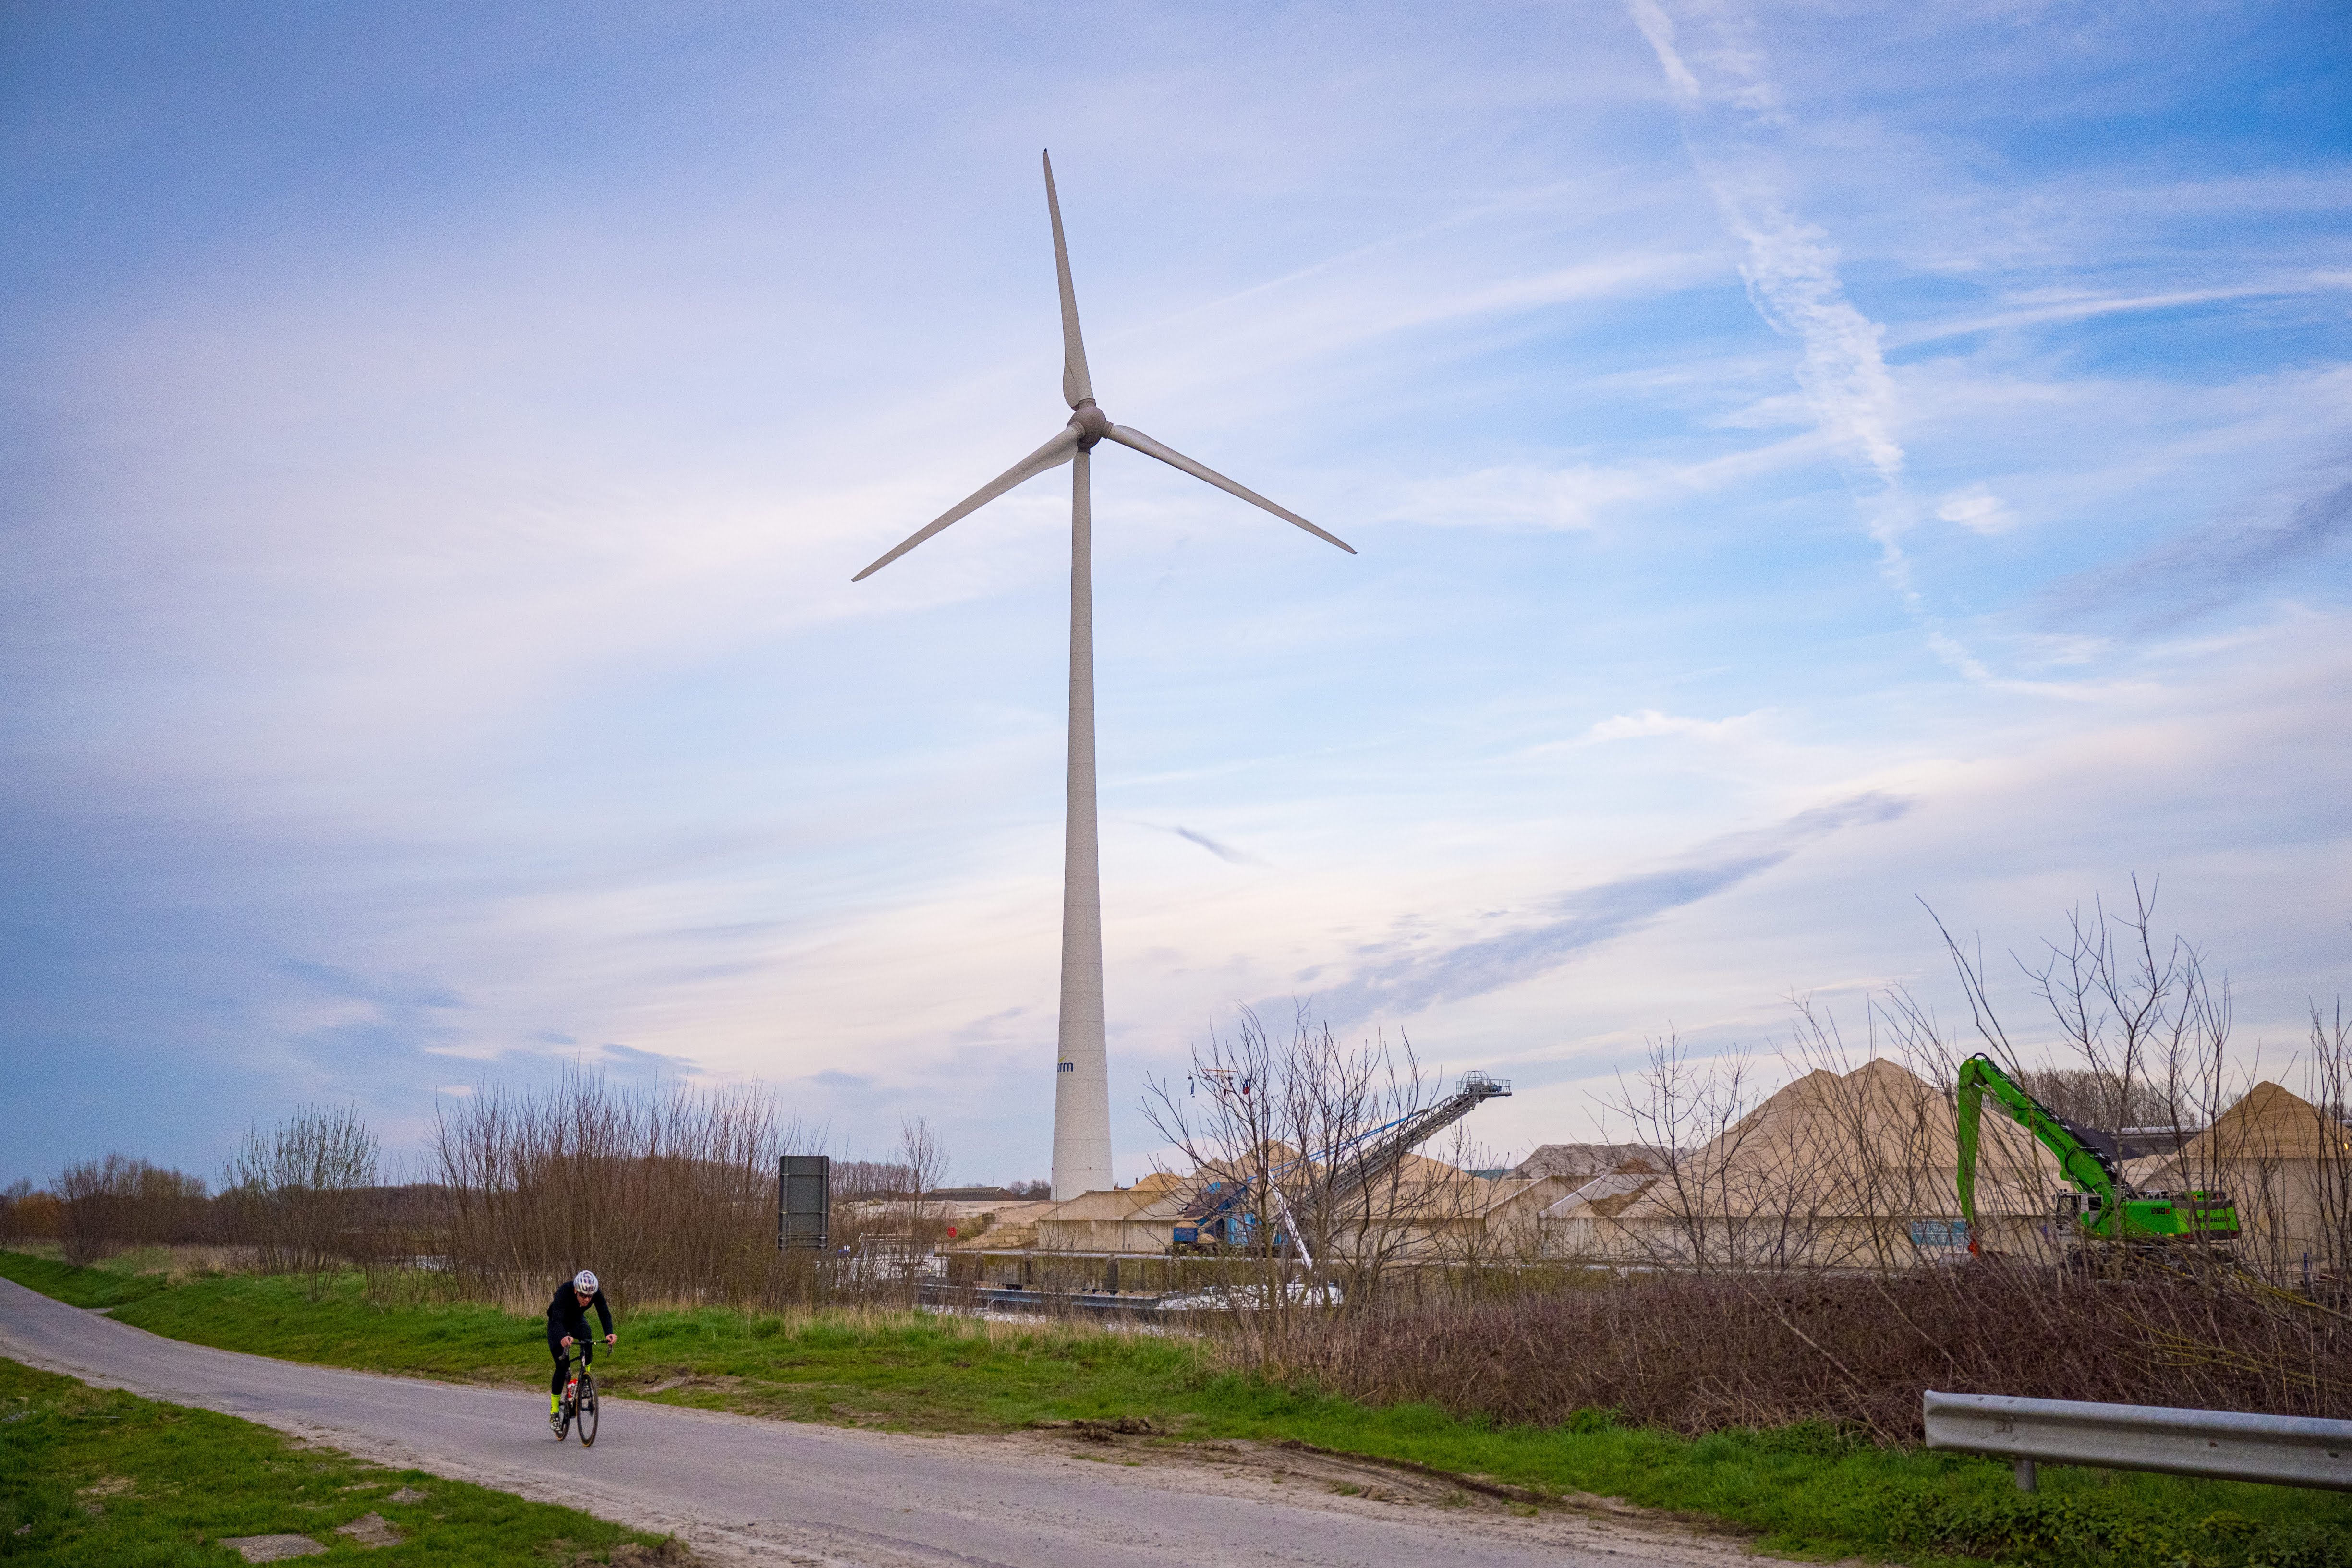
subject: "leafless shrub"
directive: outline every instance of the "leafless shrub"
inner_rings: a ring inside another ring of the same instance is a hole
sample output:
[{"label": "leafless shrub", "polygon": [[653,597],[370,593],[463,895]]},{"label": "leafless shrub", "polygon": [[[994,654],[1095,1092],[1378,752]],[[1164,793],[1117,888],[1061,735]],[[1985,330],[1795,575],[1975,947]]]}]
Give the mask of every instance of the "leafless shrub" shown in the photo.
[{"label": "leafless shrub", "polygon": [[212,1218],[204,1179],[117,1153],[68,1166],[52,1185],[57,1203],[57,1231],[66,1260],[78,1264],[92,1263],[127,1246],[207,1240]]},{"label": "leafless shrub", "polygon": [[2352,1414],[2352,1322],[2185,1277],[2084,1281],[2050,1270],[1982,1261],[1964,1268],[1892,1274],[1788,1274],[1763,1283],[1726,1271],[1673,1274],[1330,1321],[1268,1345],[1261,1365],[1273,1375],[1378,1403],[1415,1401],[1499,1422],[1557,1426],[1586,1409],[1614,1409],[1630,1424],[1653,1424],[1686,1433],[1817,1419],[1856,1423],[1885,1441],[1918,1438],[1922,1388],[2345,1417]]},{"label": "leafless shrub", "polygon": [[305,1106],[268,1132],[252,1128],[226,1171],[224,1198],[234,1218],[236,1235],[254,1248],[262,1272],[301,1275],[315,1297],[345,1264],[365,1261],[373,1248],[367,1200],[377,1181],[380,1145],[353,1106]]},{"label": "leafless shrub", "polygon": [[769,1095],[756,1086],[640,1091],[574,1071],[547,1091],[487,1089],[441,1106],[428,1155],[446,1203],[442,1249],[445,1270],[466,1291],[537,1308],[556,1281],[585,1266],[595,1269],[616,1304],[772,1303],[808,1297],[824,1262],[807,1253],[781,1253],[776,1245],[777,1158],[815,1142],[796,1121],[782,1122]]}]

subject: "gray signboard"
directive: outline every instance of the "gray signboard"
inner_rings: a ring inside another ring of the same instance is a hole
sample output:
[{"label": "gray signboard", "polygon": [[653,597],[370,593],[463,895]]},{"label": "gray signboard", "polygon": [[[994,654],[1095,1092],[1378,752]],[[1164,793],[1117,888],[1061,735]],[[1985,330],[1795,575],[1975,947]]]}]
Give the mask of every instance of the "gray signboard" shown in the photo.
[{"label": "gray signboard", "polygon": [[779,1207],[779,1248],[786,1249],[824,1249],[828,1247],[830,1196],[829,1155],[783,1155],[780,1160]]}]

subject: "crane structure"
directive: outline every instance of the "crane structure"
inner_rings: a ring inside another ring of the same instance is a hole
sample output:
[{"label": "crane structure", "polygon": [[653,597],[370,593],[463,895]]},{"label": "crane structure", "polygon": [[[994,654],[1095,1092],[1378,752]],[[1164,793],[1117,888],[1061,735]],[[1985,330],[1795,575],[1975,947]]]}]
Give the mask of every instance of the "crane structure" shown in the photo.
[{"label": "crane structure", "polygon": [[2055,1216],[2077,1239],[2155,1243],[2196,1239],[2225,1242],[2240,1234],[2236,1207],[2227,1194],[2220,1191],[2143,1192],[2125,1179],[2116,1155],[2100,1134],[2079,1127],[2038,1101],[1990,1057],[1979,1053],[1962,1064],[1957,1082],[1958,1196],[1969,1229],[1970,1253],[1979,1252],[1975,1191],[1982,1103],[1988,1094],[2058,1159],[2062,1173],[2074,1191],[2060,1195]]},{"label": "crane structure", "polygon": [[1379,1182],[1416,1146],[1462,1119],[1488,1100],[1511,1094],[1509,1082],[1473,1070],[1458,1080],[1453,1094],[1415,1113],[1339,1141],[1318,1155],[1302,1155],[1265,1170],[1262,1176],[1247,1176],[1203,1184],[1182,1210],[1173,1229],[1178,1245],[1195,1244],[1204,1236],[1233,1249],[1257,1245],[1268,1207],[1280,1218],[1266,1244],[1294,1247],[1310,1268],[1315,1264],[1294,1216],[1286,1178],[1319,1167],[1327,1173],[1318,1197],[1326,1209],[1337,1209]]}]

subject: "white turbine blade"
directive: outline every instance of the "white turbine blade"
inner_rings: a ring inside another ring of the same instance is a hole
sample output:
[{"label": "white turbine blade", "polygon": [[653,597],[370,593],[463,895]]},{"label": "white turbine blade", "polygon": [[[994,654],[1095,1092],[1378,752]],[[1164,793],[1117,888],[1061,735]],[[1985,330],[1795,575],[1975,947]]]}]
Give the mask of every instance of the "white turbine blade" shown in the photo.
[{"label": "white turbine blade", "polygon": [[1066,403],[1073,409],[1094,396],[1083,343],[1063,227],[1048,152],[1045,155],[1044,166],[1054,238],[1065,346],[1064,391]]},{"label": "white turbine blade", "polygon": [[1351,546],[1324,529],[1230,479],[1129,426],[1112,425],[1107,433],[1107,437],[1153,457],[1242,498],[1352,554],[1357,553]]},{"label": "white turbine blade", "polygon": [[861,580],[992,500],[1037,475],[1070,460],[1078,448],[1079,434],[1075,427],[1066,427],[1045,444],[869,565],[852,579],[853,582]]}]

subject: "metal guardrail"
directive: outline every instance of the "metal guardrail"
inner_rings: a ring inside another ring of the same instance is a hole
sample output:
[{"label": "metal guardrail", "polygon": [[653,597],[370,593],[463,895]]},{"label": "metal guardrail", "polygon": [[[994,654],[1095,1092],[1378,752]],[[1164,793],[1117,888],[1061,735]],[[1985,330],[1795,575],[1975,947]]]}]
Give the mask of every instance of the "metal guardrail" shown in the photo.
[{"label": "metal guardrail", "polygon": [[2021,1490],[2034,1490],[2036,1462],[2068,1463],[2352,1491],[2352,1421],[1983,1395],[1952,1394],[1928,1390],[1923,1399],[1927,1448],[1986,1454],[2012,1459]]}]

